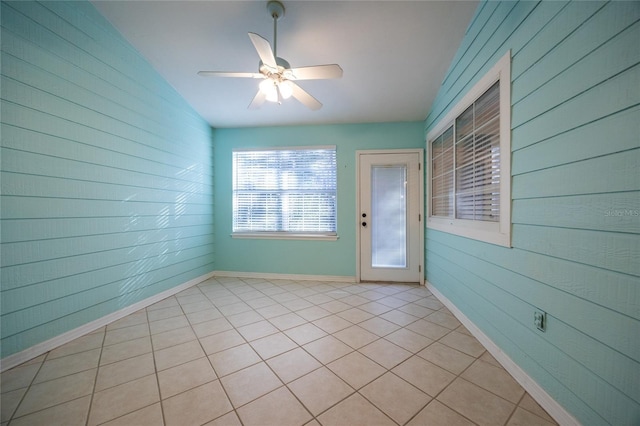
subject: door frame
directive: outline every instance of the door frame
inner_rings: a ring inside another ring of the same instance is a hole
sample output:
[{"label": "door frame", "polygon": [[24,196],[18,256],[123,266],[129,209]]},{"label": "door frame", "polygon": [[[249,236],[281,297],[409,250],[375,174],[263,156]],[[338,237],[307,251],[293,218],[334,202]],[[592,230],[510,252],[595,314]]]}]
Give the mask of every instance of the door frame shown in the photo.
[{"label": "door frame", "polygon": [[356,282],[361,282],[361,233],[359,212],[361,211],[360,189],[361,185],[360,178],[360,170],[361,156],[369,154],[418,154],[419,158],[419,213],[420,217],[419,222],[419,255],[420,259],[419,270],[419,284],[425,286],[425,271],[424,267],[425,261],[425,248],[424,244],[425,228],[425,218],[424,211],[425,207],[424,198],[424,178],[425,174],[424,165],[424,149],[419,148],[413,149],[395,149],[373,150],[356,150],[356,212],[355,216],[356,230]]}]

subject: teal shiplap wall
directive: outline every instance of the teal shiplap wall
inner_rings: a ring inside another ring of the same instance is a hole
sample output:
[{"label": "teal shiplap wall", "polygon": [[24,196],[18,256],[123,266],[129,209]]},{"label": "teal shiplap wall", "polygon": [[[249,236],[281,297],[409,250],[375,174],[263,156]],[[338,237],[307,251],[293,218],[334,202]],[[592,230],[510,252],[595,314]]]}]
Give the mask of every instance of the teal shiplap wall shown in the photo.
[{"label": "teal shiplap wall", "polygon": [[[426,121],[427,132],[509,48],[512,52],[512,249],[500,247],[427,229],[426,268],[428,281],[446,296],[572,415],[585,425],[640,425],[640,198],[640,2],[520,2],[487,2],[480,4]],[[548,332],[537,332],[532,321],[535,307],[548,312]]]},{"label": "teal shiplap wall", "polygon": [[[214,214],[216,218],[216,269],[221,271],[259,272],[266,273],[340,276],[354,277],[356,268],[356,150],[415,148],[424,148],[423,122],[408,122],[404,123],[381,123],[249,128],[239,129],[216,129],[215,140],[215,207]],[[338,204],[337,222],[339,239],[335,241],[283,240],[263,239],[232,239],[230,235],[232,230],[232,149],[239,148],[298,146],[337,145],[338,191]]]},{"label": "teal shiplap wall", "polygon": [[1,271],[1,354],[3,358],[214,270],[212,130],[88,2],[1,2],[2,45],[1,70]]}]

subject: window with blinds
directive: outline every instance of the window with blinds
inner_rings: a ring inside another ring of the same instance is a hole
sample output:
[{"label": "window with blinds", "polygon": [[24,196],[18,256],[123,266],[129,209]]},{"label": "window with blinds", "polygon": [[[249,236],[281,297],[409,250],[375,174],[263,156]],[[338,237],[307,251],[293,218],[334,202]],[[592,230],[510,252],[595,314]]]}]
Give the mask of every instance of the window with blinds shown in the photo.
[{"label": "window with blinds", "polygon": [[428,136],[430,164],[428,181],[430,185],[430,202],[427,226],[460,235],[508,246],[510,245],[510,55],[509,51],[431,131]]},{"label": "window with blinds", "polygon": [[460,219],[499,222],[500,211],[500,109],[499,82],[496,83],[454,120],[454,124],[448,128],[432,142],[432,216],[454,217]]},{"label": "window with blinds", "polygon": [[233,152],[233,234],[253,233],[323,235],[327,236],[336,235],[336,190],[337,184],[336,147],[316,147],[252,150],[237,150]]},{"label": "window with blinds", "polygon": [[432,189],[431,204],[431,214],[435,216],[453,217],[453,203],[454,197],[453,186],[454,182],[453,143],[453,126],[451,126],[433,141],[431,147],[432,151],[432,180],[431,185]]}]

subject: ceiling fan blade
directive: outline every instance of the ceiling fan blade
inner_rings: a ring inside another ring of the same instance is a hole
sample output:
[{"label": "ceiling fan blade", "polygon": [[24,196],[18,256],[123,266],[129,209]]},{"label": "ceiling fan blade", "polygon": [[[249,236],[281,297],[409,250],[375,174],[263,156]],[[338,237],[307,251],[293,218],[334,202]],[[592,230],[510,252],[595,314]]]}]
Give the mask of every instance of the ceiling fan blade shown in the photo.
[{"label": "ceiling fan blade", "polygon": [[291,78],[295,80],[327,79],[332,79],[341,78],[343,74],[342,68],[336,64],[329,64],[327,65],[321,65],[295,68],[287,71],[292,74]]},{"label": "ceiling fan blade", "polygon": [[240,72],[236,72],[214,71],[198,71],[198,75],[206,77],[214,76],[215,77],[227,77],[248,78],[264,78],[264,75],[260,73]]},{"label": "ceiling fan blade", "polygon": [[292,96],[300,102],[307,107],[312,110],[318,110],[323,106],[320,102],[307,92],[295,83],[291,82]]},{"label": "ceiling fan blade", "polygon": [[250,109],[258,109],[266,100],[266,95],[260,90],[259,89],[257,93],[248,107]]},{"label": "ceiling fan blade", "polygon": [[257,34],[249,32],[248,34],[263,64],[277,71],[277,64],[270,43],[265,39],[261,36]]}]

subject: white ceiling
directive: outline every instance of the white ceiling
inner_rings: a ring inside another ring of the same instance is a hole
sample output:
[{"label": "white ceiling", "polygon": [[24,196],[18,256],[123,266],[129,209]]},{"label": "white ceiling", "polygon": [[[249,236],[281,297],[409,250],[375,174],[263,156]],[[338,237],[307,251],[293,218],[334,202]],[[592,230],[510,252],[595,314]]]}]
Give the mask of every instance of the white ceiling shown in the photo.
[{"label": "white ceiling", "polygon": [[202,77],[195,74],[200,70],[257,72],[259,58],[247,34],[254,31],[273,43],[273,21],[266,11],[266,1],[136,1],[92,0],[93,4],[186,100],[203,117],[214,127],[234,127],[309,124],[417,121],[425,118],[477,6],[476,1],[283,1],[286,16],[278,21],[278,38],[277,55],[289,61],[292,67],[336,63],[344,69],[343,79],[303,81],[297,83],[324,104],[319,111],[311,111],[291,97],[282,104],[267,103],[256,111],[247,108],[257,90],[259,80],[251,79]]}]

